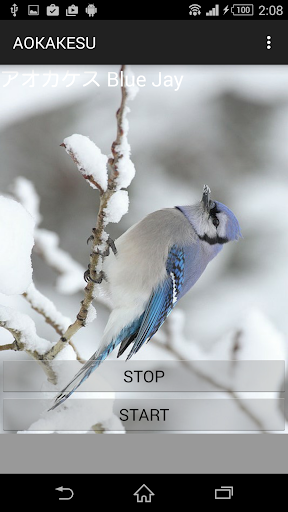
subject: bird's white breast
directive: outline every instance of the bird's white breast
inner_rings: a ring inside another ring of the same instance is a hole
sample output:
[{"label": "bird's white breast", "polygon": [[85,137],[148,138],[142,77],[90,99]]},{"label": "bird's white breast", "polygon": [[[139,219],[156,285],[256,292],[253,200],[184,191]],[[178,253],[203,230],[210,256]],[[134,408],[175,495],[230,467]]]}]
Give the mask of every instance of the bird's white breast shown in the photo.
[{"label": "bird's white breast", "polygon": [[106,334],[113,335],[142,314],[152,292],[167,276],[166,265],[169,250],[173,245],[178,243],[182,245],[195,243],[198,238],[189,222],[178,209],[165,209],[152,213],[133,226],[115,241],[117,252],[116,256],[112,253],[104,260],[103,269],[108,279],[108,290],[112,300],[113,309],[105,330]]}]

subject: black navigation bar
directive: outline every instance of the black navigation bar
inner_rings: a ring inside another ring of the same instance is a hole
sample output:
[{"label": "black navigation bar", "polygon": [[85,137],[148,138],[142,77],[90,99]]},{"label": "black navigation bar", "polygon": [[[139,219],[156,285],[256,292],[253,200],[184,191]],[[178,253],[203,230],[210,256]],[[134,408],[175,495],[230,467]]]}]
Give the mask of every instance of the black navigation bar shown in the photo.
[{"label": "black navigation bar", "polygon": [[131,472],[127,474],[52,474],[2,475],[3,496],[10,500],[15,493],[15,488],[17,484],[17,494],[24,505],[40,505],[45,497],[45,504],[54,508],[60,502],[69,501],[71,507],[78,504],[83,506],[84,499],[88,506],[100,507],[100,499],[104,508],[114,506],[126,510],[137,510],[142,507],[138,503],[149,503],[149,510],[163,509],[167,505],[172,506],[199,503],[203,506],[223,506],[223,499],[230,501],[229,507],[255,505],[259,508],[268,502],[281,503],[286,497],[286,475],[280,474],[269,475],[241,474],[133,474],[131,467]]}]

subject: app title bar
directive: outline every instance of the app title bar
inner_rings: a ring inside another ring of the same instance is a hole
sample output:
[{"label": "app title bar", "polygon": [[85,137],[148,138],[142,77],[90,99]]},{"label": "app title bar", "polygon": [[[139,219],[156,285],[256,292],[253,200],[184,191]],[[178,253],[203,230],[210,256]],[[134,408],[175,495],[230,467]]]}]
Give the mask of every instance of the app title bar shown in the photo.
[{"label": "app title bar", "polygon": [[288,59],[287,54],[287,25],[285,21],[280,23],[273,21],[257,21],[250,23],[244,20],[227,23],[223,20],[216,24],[207,25],[202,19],[193,25],[190,21],[100,21],[91,24],[88,20],[75,23],[67,21],[51,25],[50,21],[16,23],[10,20],[6,22],[0,21],[0,64],[39,64],[43,65],[62,64],[118,64],[124,61],[129,64],[244,64],[286,64]]}]

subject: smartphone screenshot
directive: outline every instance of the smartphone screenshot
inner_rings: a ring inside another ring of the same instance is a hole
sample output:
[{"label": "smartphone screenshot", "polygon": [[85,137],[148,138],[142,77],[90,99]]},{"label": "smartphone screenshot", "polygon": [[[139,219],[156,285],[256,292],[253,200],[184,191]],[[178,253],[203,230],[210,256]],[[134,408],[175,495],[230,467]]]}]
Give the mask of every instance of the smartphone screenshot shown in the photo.
[{"label": "smartphone screenshot", "polygon": [[241,504],[283,499],[287,472],[287,310],[288,128],[287,5],[215,3],[144,7],[142,13],[133,5],[4,2],[0,19],[0,368],[0,472],[7,496],[21,495],[23,504],[47,502],[52,507],[63,501],[98,505],[95,496],[124,509],[143,503],[153,507],[188,503],[192,496],[208,506],[224,499]]}]

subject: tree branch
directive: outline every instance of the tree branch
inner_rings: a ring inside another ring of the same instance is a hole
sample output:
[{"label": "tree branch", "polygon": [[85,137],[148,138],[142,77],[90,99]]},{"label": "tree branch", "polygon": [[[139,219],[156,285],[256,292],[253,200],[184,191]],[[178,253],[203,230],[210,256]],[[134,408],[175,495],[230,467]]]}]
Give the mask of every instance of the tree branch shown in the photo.
[{"label": "tree branch", "polygon": [[60,144],[60,147],[64,147],[66,151],[72,159],[79,169],[84,178],[85,179],[91,183],[94,187],[99,189],[101,195],[102,194],[104,193],[104,191],[100,184],[95,180],[91,174],[87,174],[84,169],[81,165],[74,153],[69,147],[68,149],[66,145],[64,142]]},{"label": "tree branch", "polygon": [[32,309],[44,317],[46,323],[50,325],[59,335],[63,335],[63,325],[66,319],[63,315],[56,310],[56,308],[52,302],[35,288],[34,284],[29,286],[27,291],[23,293],[23,297],[28,301]]},{"label": "tree branch", "polygon": [[241,410],[250,418],[260,431],[266,431],[262,423],[257,416],[254,415],[246,406],[244,402],[238,396],[236,392],[224,386],[213,377],[204,373],[195,366],[192,361],[187,360],[183,359],[183,355],[178,351],[175,348],[173,341],[174,333],[174,329],[169,329],[169,325],[171,320],[169,316],[165,321],[167,333],[167,343],[160,342],[157,338],[154,337],[154,344],[161,347],[165,350],[169,352],[176,359],[180,361],[182,365],[195,374],[200,378],[217,388],[229,394],[232,398],[236,400],[236,403]]},{"label": "tree branch", "polygon": [[53,384],[57,384],[57,375],[51,366],[51,362],[43,360],[43,356],[38,353],[37,350],[30,350],[26,347],[25,337],[22,331],[16,328],[9,325],[9,321],[0,321],[0,327],[4,328],[10,332],[14,338],[14,342],[10,344],[2,345],[0,347],[0,351],[5,350],[24,351],[28,354],[39,363],[42,367],[47,376],[49,382]]},{"label": "tree branch", "polygon": [[0,345],[0,351],[10,350],[14,350],[15,351],[20,350],[17,347],[17,345],[14,340],[14,342],[10,344]]},{"label": "tree branch", "polygon": [[[101,269],[104,256],[105,258],[103,247],[107,248],[107,244],[109,236],[105,231],[107,223],[106,215],[105,211],[111,198],[117,190],[118,166],[121,155],[120,147],[124,131],[123,124],[127,95],[127,91],[124,84],[121,88],[121,104],[116,114],[117,122],[117,136],[111,147],[112,155],[108,162],[109,170],[108,186],[106,191],[98,186],[100,193],[100,204],[97,216],[96,225],[92,231],[92,250],[90,255],[89,272],[90,279],[84,290],[84,298],[81,302],[81,306],[75,321],[71,324],[61,337],[59,341],[45,354],[45,359],[53,359],[66,345],[71,339],[81,328],[85,326],[89,308],[94,298],[97,276]],[[78,160],[70,149],[69,153],[73,160],[80,165]],[[88,180],[90,175],[82,169],[82,173]],[[122,66],[120,72],[125,72],[125,66]]]}]

